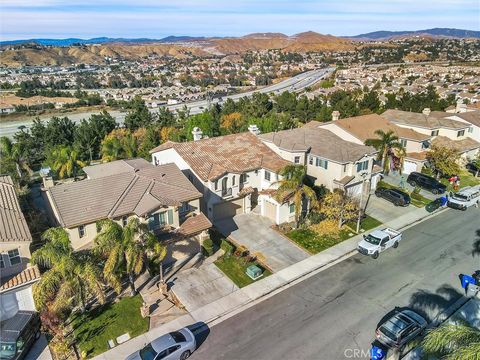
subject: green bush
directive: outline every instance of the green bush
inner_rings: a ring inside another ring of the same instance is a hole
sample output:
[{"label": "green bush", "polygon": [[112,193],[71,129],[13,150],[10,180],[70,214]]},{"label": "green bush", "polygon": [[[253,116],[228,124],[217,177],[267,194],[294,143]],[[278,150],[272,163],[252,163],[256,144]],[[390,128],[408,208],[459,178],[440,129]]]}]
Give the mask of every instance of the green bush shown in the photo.
[{"label": "green bush", "polygon": [[221,243],[220,247],[224,252],[227,255],[231,255],[233,252],[235,248],[231,243],[224,239],[223,239]]},{"label": "green bush", "polygon": [[313,211],[308,214],[308,220],[309,220],[311,224],[316,224],[320,223],[323,219],[323,215],[317,212],[313,212]]},{"label": "green bush", "polygon": [[214,245],[212,239],[209,238],[209,239],[204,240],[202,246],[202,252],[205,256],[209,256],[213,255],[214,251]]},{"label": "green bush", "polygon": [[412,199],[413,199],[417,200],[422,201],[424,197],[414,190],[410,195]]}]

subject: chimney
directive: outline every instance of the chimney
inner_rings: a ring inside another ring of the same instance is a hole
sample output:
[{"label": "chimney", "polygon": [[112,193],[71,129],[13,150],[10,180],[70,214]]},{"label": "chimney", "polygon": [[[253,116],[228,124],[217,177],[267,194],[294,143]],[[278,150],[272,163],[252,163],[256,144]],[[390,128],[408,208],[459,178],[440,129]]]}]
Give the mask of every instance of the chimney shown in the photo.
[{"label": "chimney", "polygon": [[430,108],[424,108],[422,112],[424,115],[428,117],[429,116],[431,112]]},{"label": "chimney", "polygon": [[248,131],[255,135],[259,135],[260,134],[260,130],[258,128],[256,124],[252,124],[248,126]]},{"label": "chimney", "polygon": [[194,127],[192,133],[194,142],[199,140],[203,138],[202,137],[203,133],[199,127]]},{"label": "chimney", "polygon": [[456,107],[455,112],[457,113],[461,113],[466,112],[467,108],[466,104],[464,104],[461,100],[456,103]]},{"label": "chimney", "polygon": [[334,121],[338,120],[340,116],[340,112],[335,110],[335,111],[332,112],[332,121]]}]

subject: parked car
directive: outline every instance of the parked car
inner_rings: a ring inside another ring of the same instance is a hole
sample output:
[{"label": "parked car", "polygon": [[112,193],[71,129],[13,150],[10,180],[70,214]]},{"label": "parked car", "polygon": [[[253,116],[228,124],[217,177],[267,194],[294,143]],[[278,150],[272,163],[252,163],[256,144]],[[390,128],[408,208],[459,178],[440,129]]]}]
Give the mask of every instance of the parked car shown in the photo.
[{"label": "parked car", "polygon": [[387,346],[395,348],[401,348],[424,331],[427,326],[427,321],[420,315],[412,310],[405,309],[395,313],[395,314],[380,326],[376,331],[376,336],[379,342]]},{"label": "parked car", "polygon": [[435,194],[441,194],[446,191],[447,187],[434,178],[417,172],[413,172],[408,175],[407,181],[410,185],[414,187],[418,186]]},{"label": "parked car", "polygon": [[466,166],[466,168],[469,172],[475,176],[480,176],[480,167],[476,165],[473,163],[468,163]]},{"label": "parked car", "polygon": [[400,190],[396,189],[382,188],[380,187],[375,190],[375,196],[383,198],[392,203],[396,206],[404,206],[404,207],[409,205],[411,201],[410,196],[406,193]]},{"label": "parked car", "polygon": [[472,187],[465,187],[460,191],[456,193],[451,193],[448,200],[447,206],[451,208],[462,210],[466,211],[468,207],[475,206],[479,207],[480,203],[480,185]]},{"label": "parked car", "polygon": [[378,258],[379,254],[387,249],[391,247],[396,248],[398,247],[399,243],[402,239],[402,234],[395,230],[389,228],[385,228],[381,230],[375,230],[367,235],[363,235],[363,239],[359,243],[357,249],[361,254],[368,255],[375,259]]},{"label": "parked car", "polygon": [[40,328],[41,324],[39,314],[34,311],[26,311],[22,310],[17,312],[14,316],[6,320],[1,321],[0,326],[0,359],[17,360],[25,358],[34,342],[41,336]]},{"label": "parked car", "polygon": [[425,206],[426,211],[431,213],[438,209],[442,206],[442,199],[440,198],[438,198],[429,203]]},{"label": "parked car", "polygon": [[196,341],[193,333],[187,328],[183,328],[181,329],[162,336],[154,340],[143,348],[128,356],[125,360],[185,360],[191,355],[196,348]]}]

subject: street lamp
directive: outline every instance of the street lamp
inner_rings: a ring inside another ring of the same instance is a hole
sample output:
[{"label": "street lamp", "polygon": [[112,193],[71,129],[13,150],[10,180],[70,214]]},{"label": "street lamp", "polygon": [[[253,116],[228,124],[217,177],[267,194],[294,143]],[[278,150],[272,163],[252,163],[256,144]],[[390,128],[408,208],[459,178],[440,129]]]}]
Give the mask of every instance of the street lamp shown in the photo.
[{"label": "street lamp", "polygon": [[364,172],[366,173],[361,173],[362,181],[361,198],[360,196],[359,210],[357,224],[356,230],[357,234],[359,233],[361,220],[362,214],[362,208],[363,198],[365,190],[365,181],[368,174],[368,173]]}]

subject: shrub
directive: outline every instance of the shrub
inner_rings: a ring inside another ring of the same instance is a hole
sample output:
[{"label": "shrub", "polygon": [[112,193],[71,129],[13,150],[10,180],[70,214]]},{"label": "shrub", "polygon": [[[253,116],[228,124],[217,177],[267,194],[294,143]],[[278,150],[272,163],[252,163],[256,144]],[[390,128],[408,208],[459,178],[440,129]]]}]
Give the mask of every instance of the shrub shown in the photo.
[{"label": "shrub", "polygon": [[308,220],[312,225],[320,223],[322,221],[323,217],[321,213],[311,211],[308,215]]},{"label": "shrub", "polygon": [[317,224],[311,226],[311,229],[316,233],[321,236],[326,237],[333,239],[339,239],[340,237],[340,230],[338,227],[338,221],[330,219],[326,219],[328,220],[324,220]]},{"label": "shrub", "polygon": [[214,251],[214,245],[212,239],[208,238],[209,239],[204,240],[202,246],[202,252],[205,256],[209,256],[213,255]]},{"label": "shrub", "polygon": [[224,251],[225,255],[231,255],[235,248],[232,244],[227,241],[228,240],[223,239],[221,243],[220,248]]}]

